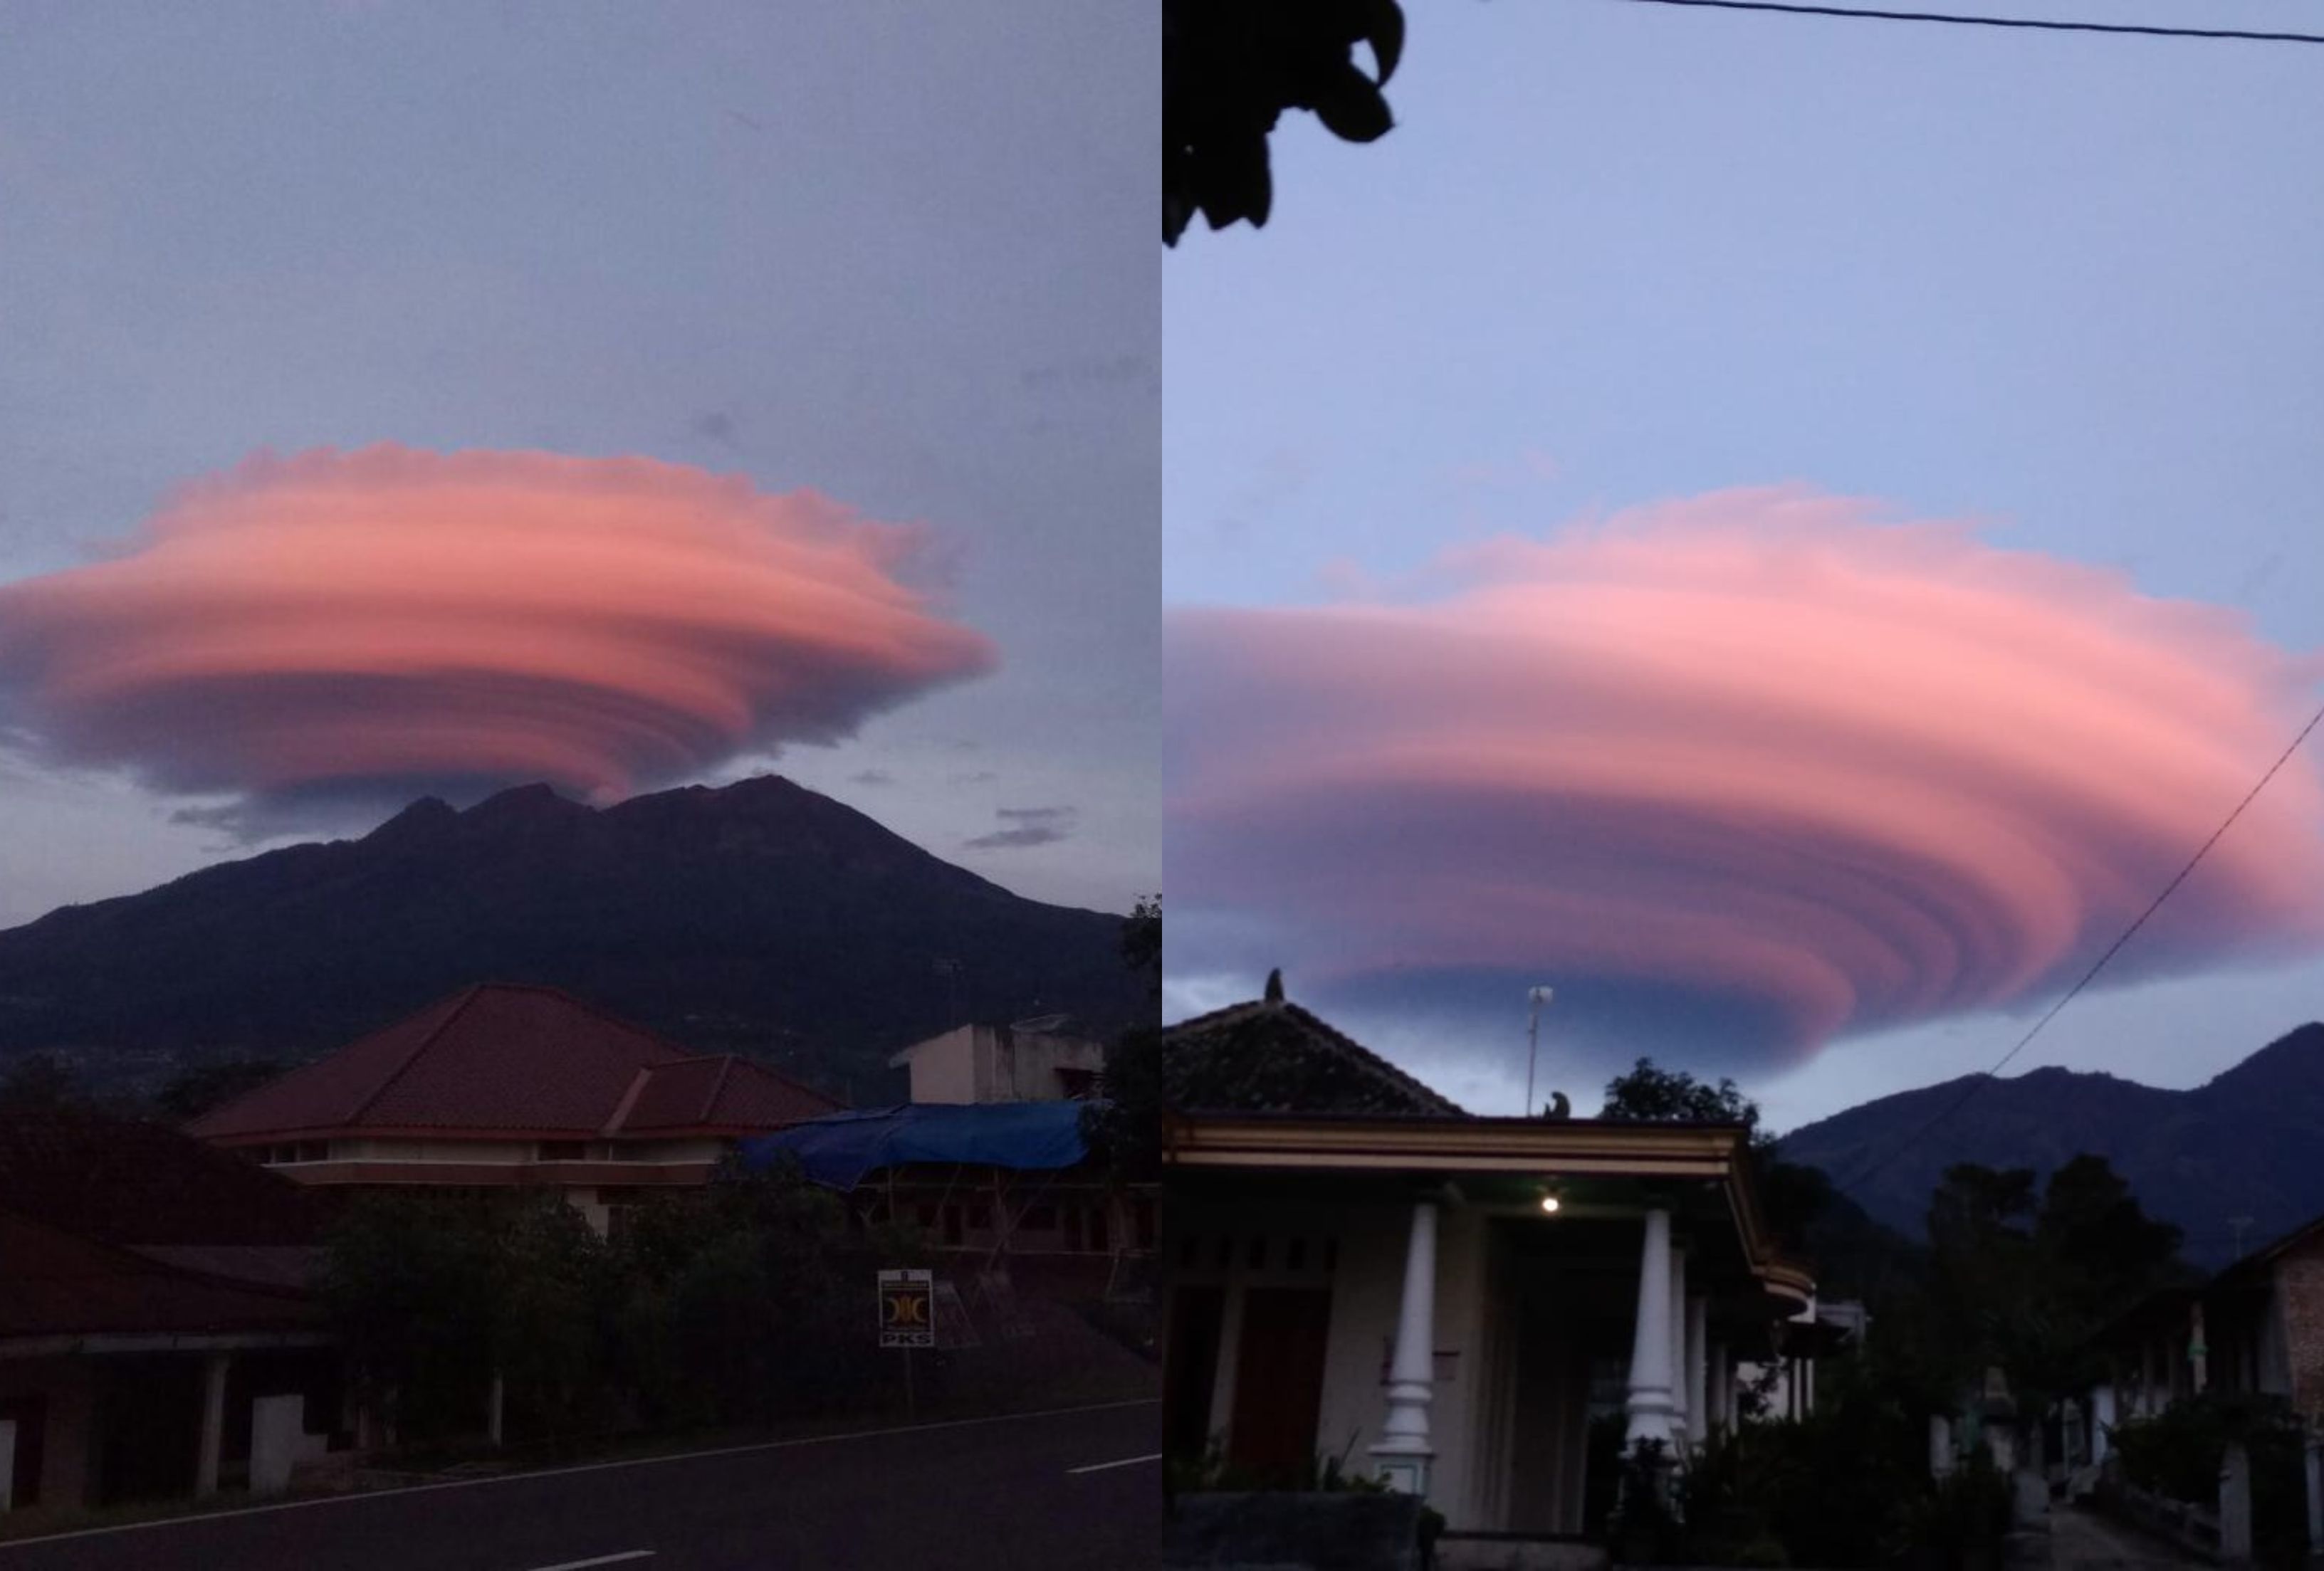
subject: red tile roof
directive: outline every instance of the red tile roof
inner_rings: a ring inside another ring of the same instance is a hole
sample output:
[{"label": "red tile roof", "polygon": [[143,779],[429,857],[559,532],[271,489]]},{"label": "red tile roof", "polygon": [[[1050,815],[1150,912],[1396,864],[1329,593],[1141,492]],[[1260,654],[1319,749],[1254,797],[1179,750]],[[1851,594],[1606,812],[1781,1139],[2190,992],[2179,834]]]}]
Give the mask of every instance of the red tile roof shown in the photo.
[{"label": "red tile roof", "polygon": [[319,1238],[320,1220],[312,1192],[239,1156],[215,1149],[170,1126],[78,1108],[44,1107],[0,1108],[0,1208],[78,1236],[129,1247],[239,1246],[281,1248],[310,1245]]},{"label": "red tile roof", "polygon": [[259,1288],[184,1271],[17,1216],[0,1212],[0,1256],[8,1265],[0,1282],[0,1337],[98,1335],[109,1333],[179,1334],[299,1330],[318,1328],[320,1311],[304,1294]]},{"label": "red tile roof", "polygon": [[338,1130],[401,1130],[574,1139],[700,1128],[776,1129],[837,1108],[833,1101],[747,1059],[701,1057],[553,988],[489,983],[471,988],[202,1116],[188,1127],[201,1138],[235,1143]]},{"label": "red tile roof", "polygon": [[318,1312],[300,1291],[321,1229],[314,1195],[300,1186],[166,1126],[72,1107],[0,1108],[0,1337],[124,1333],[246,1332],[312,1327]]}]

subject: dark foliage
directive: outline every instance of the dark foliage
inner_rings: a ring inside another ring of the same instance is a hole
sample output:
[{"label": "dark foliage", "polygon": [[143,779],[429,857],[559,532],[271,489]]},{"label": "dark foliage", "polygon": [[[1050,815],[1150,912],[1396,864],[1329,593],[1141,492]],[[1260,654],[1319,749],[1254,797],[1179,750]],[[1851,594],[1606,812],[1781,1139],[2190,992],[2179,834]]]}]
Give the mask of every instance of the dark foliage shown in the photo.
[{"label": "dark foliage", "polygon": [[2250,1460],[2255,1552],[2264,1564],[2299,1565],[2305,1560],[2306,1508],[2302,1427],[2297,1414],[2279,1398],[2242,1393],[2210,1393],[2179,1400],[2155,1417],[2125,1419],[2113,1429],[2112,1443],[2126,1479],[2144,1489],[2209,1510],[2217,1506],[2225,1453],[2231,1441],[2244,1444]]},{"label": "dark foliage", "polygon": [[2324,1210],[2324,1152],[2313,1134],[2324,1122],[2324,1025],[2308,1024],[2290,1033],[2202,1086],[2188,1090],[2159,1090],[2106,1075],[2048,1068],[1984,1083],[1958,1115],[1930,1124],[1970,1087],[1959,1079],[1872,1101],[1785,1135],[1784,1158],[1824,1169],[1885,1225],[1917,1235],[1929,1194],[1952,1164],[1970,1162],[1998,1170],[2024,1167],[2043,1179],[2079,1153],[2102,1156],[2143,1199],[2151,1216],[2181,1227],[2187,1258],[2209,1268],[2224,1264],[2240,1250],[2284,1234]]},{"label": "dark foliage", "polygon": [[[1263,226],[1274,202],[1268,138],[1285,110],[1311,110],[1335,136],[1356,143],[1375,141],[1393,127],[1393,117],[1381,90],[1393,75],[1403,48],[1405,20],[1397,0],[1164,0],[1163,239],[1173,245],[1198,212],[1214,231],[1240,220]],[[1354,58],[1357,45],[1369,45],[1376,69],[1368,73]]]},{"label": "dark foliage", "polygon": [[172,1121],[182,1125],[281,1076],[290,1066],[277,1059],[235,1059],[189,1067],[171,1079],[154,1096],[155,1109]]},{"label": "dark foliage", "polygon": [[[473,1441],[482,1430],[493,1373],[504,1379],[508,1435],[521,1444],[577,1435],[742,1424],[862,1405],[884,1398],[896,1371],[864,1332],[870,1281],[880,1266],[923,1263],[908,1233],[851,1231],[841,1202],[788,1169],[757,1174],[731,1171],[704,1192],[675,1195],[637,1208],[619,1241],[606,1243],[559,1199],[539,1193],[489,1206],[468,1198],[419,1193],[366,1197],[343,1212],[329,1238],[318,1288],[346,1346],[360,1390],[393,1419],[400,1447],[424,1449]],[[936,1379],[942,1360],[928,1358],[923,1378]]]}]

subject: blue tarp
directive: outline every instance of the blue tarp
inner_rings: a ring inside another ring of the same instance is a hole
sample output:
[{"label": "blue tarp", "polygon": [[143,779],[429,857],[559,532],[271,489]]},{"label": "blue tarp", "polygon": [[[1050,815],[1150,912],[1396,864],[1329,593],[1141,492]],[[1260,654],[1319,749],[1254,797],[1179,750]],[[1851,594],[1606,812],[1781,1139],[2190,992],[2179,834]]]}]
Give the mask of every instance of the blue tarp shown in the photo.
[{"label": "blue tarp", "polygon": [[868,1172],[884,1167],[913,1163],[965,1164],[1022,1171],[1052,1171],[1076,1166],[1088,1156],[1081,1122],[1086,1101],[1060,1101],[972,1105],[911,1104],[831,1114],[741,1144],[742,1164],[753,1171],[763,1169],[786,1152],[798,1159],[809,1181],[839,1190],[853,1190]]}]

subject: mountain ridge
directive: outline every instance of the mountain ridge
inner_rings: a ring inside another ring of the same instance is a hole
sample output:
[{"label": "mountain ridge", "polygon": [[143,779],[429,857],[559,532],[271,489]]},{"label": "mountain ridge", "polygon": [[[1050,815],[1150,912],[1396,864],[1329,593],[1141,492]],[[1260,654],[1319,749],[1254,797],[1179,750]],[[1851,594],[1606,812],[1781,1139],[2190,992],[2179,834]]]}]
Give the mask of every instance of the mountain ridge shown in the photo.
[{"label": "mountain ridge", "polygon": [[171,1067],[239,1056],[311,1057],[477,980],[554,984],[704,1051],[743,1051],[835,1089],[885,1088],[889,1052],[959,1021],[1065,1012],[1106,1034],[1139,1022],[1145,993],[1119,956],[1120,916],[1030,901],[927,851],[855,809],[774,775],[721,787],[685,786],[595,809],[541,786],[512,786],[464,810],[422,796],[359,838],[296,844],[198,869],[139,893],[64,907],[0,933],[0,1055],[51,1051],[97,1083],[152,1077]]},{"label": "mountain ridge", "polygon": [[[1874,1099],[1795,1129],[1780,1142],[1784,1158],[1821,1168],[1876,1219],[1914,1238],[1922,1237],[1928,1197],[1949,1164],[1971,1161],[1993,1167],[2032,1167],[2043,1177],[2081,1151],[2106,1156],[2150,1213],[2181,1226],[2189,1259],[2216,1266],[2324,1212],[2324,1024],[2310,1022],[2292,1029],[2200,1086],[2180,1091],[2155,1088],[2105,1072],[2046,1066],[2013,1078],[1971,1075]],[[1973,1084],[1976,1097],[1923,1135],[1916,1133]]]}]

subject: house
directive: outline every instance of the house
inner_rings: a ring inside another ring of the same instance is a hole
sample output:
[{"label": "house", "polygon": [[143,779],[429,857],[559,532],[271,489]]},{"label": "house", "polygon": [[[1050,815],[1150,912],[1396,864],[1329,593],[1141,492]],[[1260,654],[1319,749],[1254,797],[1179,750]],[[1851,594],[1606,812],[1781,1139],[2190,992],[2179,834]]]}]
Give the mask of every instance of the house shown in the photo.
[{"label": "house", "polygon": [[1104,1043],[1069,1034],[1067,1015],[1048,1015],[1005,1025],[965,1024],[904,1049],[890,1059],[890,1067],[909,1070],[909,1100],[915,1104],[974,1104],[1085,1098],[1093,1093],[1104,1068]]},{"label": "house", "polygon": [[244,1487],[258,1494],[283,1490],[299,1462],[346,1446],[353,1420],[342,1400],[340,1361],[304,1283],[318,1236],[313,1198],[290,1182],[163,1126],[66,1107],[0,1108],[0,1509],[71,1508]]},{"label": "house", "polygon": [[2104,1457],[2107,1429],[2119,1419],[2155,1415],[2177,1400],[2211,1391],[2278,1396],[2313,1428],[2324,1428],[2324,1217],[2319,1217],[2229,1264],[2206,1282],[2158,1290],[2125,1311],[2095,1339],[2110,1373],[2085,1404],[2094,1427],[2088,1439],[2093,1457]]},{"label": "house", "polygon": [[1294,1477],[1325,1457],[1424,1497],[1446,1518],[1450,1533],[1551,1538],[1595,1533],[1603,1526],[1622,1456],[1650,1445],[1681,1462],[1712,1430],[1737,1421],[1737,1364],[1785,1357],[1771,1333],[1814,1301],[1809,1272],[1774,1246],[1739,1126],[1471,1116],[1284,997],[1275,978],[1264,997],[1166,1030],[1166,1447],[1176,1457],[1216,1455],[1230,1473],[1254,1483]]},{"label": "house", "polygon": [[487,1192],[527,1185],[558,1190],[604,1234],[640,1196],[673,1186],[702,1186],[735,1143],[836,1110],[836,1102],[762,1065],[732,1054],[697,1055],[552,988],[493,984],[473,987],[221,1106],[187,1126],[200,1140],[244,1154],[303,1184],[346,1191],[423,1185]]}]

